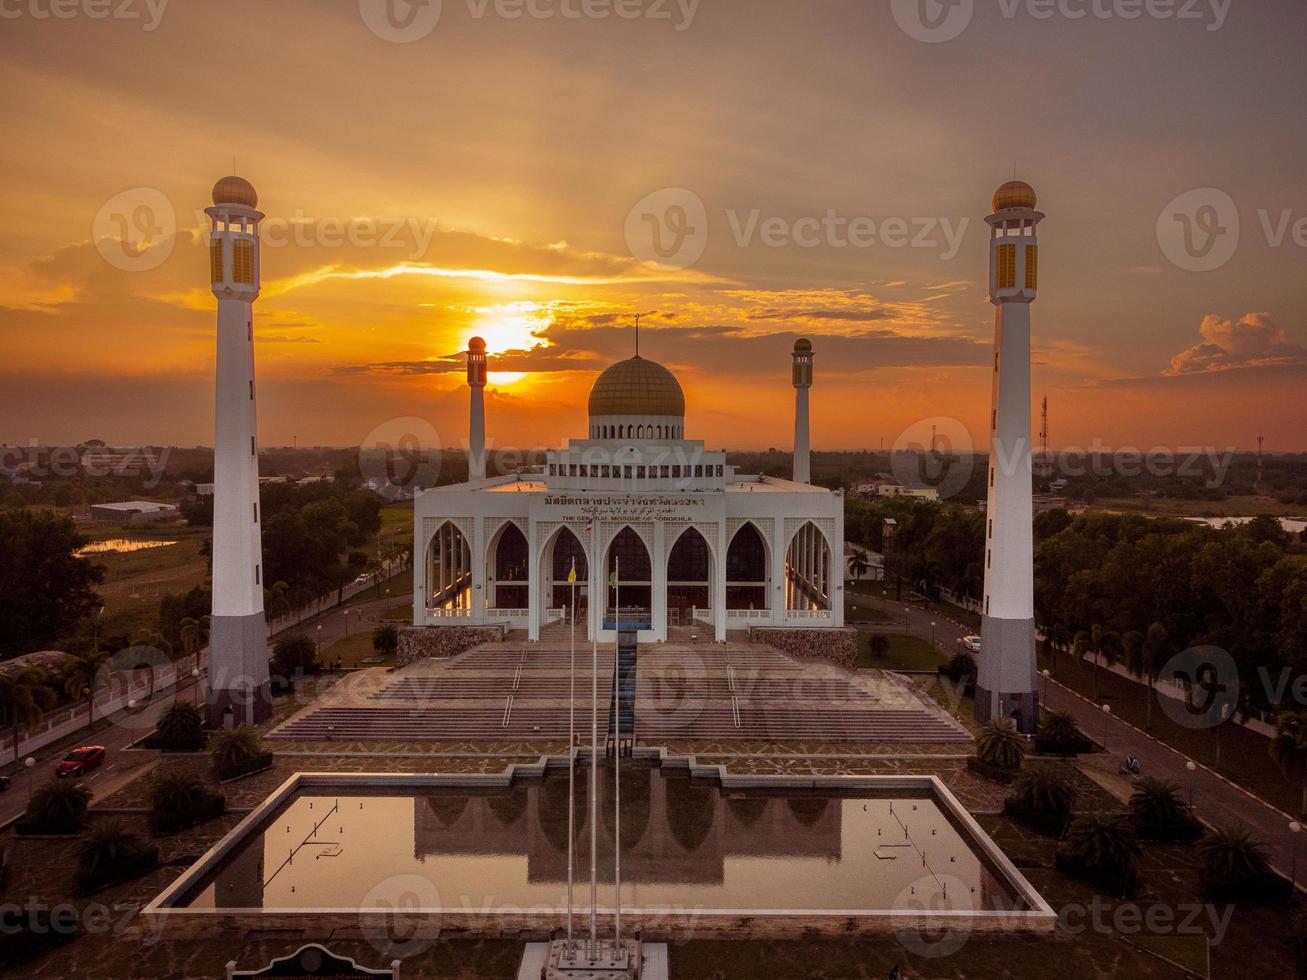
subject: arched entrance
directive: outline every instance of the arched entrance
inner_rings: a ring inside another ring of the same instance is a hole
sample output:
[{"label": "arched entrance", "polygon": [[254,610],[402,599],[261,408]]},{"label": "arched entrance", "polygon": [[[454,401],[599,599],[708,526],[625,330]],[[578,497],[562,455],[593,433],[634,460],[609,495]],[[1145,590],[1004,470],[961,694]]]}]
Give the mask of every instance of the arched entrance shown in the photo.
[{"label": "arched entrance", "polygon": [[472,558],[470,547],[461,530],[451,522],[445,522],[436,532],[432,539],[428,554],[427,602],[429,610],[451,612],[471,610]]},{"label": "arched entrance", "polygon": [[812,612],[829,611],[831,607],[831,550],[824,535],[813,523],[808,522],[801,527],[792,540],[786,557],[786,608],[791,611]]},{"label": "arched entrance", "polygon": [[[626,527],[615,538],[609,548],[606,564],[606,582],[605,629],[613,629],[619,621],[618,602],[621,608],[620,623],[642,629],[651,629],[652,591],[652,564],[649,552],[640,536],[631,527]],[[620,574],[620,589],[615,589],[612,584],[615,575]]]},{"label": "arched entrance", "polygon": [[569,528],[564,527],[557,531],[546,545],[542,559],[542,597],[547,610],[567,610],[569,617],[572,603],[572,588],[568,580],[571,571],[574,566],[577,574],[576,597],[578,622],[584,623],[588,602],[588,590],[589,572],[587,555],[579,539]]},{"label": "arched entrance", "polygon": [[762,536],[754,524],[746,523],[738,529],[729,546],[726,561],[726,597],[728,610],[764,610],[769,608],[767,549]]},{"label": "arched entrance", "polygon": [[512,610],[526,610],[529,606],[530,585],[529,580],[529,549],[526,537],[516,523],[508,522],[497,534],[491,545],[487,591],[488,608]]},{"label": "arched entrance", "polygon": [[667,571],[667,604],[668,626],[693,625],[696,613],[711,609],[712,603],[711,553],[706,539],[695,528],[688,528],[677,539],[669,555]]}]

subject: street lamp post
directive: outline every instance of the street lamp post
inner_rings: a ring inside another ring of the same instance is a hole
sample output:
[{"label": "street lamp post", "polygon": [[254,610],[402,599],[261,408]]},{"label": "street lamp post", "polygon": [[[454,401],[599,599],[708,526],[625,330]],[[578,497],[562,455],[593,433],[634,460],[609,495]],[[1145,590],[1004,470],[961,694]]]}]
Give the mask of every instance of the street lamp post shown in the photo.
[{"label": "street lamp post", "polygon": [[1049,669],[1045,668],[1041,673],[1044,682],[1043,687],[1043,692],[1042,701],[1046,706],[1048,702],[1048,686],[1051,675]]},{"label": "street lamp post", "polygon": [[24,760],[24,765],[26,769],[28,777],[28,804],[30,809],[33,791],[33,772],[36,761],[34,757],[30,756]]},{"label": "street lamp post", "polygon": [[316,651],[319,656],[321,652],[322,629],[324,627],[319,623],[316,627],[316,634],[317,646]]},{"label": "street lamp post", "polygon": [[198,666],[192,669],[193,684],[194,690],[194,702],[197,707],[199,706],[199,698],[200,690],[199,685],[200,671]]},{"label": "street lamp post", "polygon": [[348,637],[349,633],[349,624],[350,610],[346,609],[343,614],[345,619],[345,636]]},{"label": "street lamp post", "polygon": [[1222,704],[1220,711],[1220,720],[1216,727],[1216,746],[1215,769],[1219,771],[1221,764],[1221,749],[1222,745],[1221,732],[1224,723],[1230,716],[1230,706],[1227,704]]},{"label": "street lamp post", "polygon": [[1111,706],[1107,704],[1100,706],[1104,716],[1103,739],[1103,746],[1105,753],[1108,749],[1108,740],[1111,710]]},{"label": "street lamp post", "polygon": [[932,647],[936,646],[936,629],[937,623],[933,620],[930,625],[931,625],[931,641]]},{"label": "street lamp post", "polygon": [[1189,791],[1189,800],[1191,809],[1194,804],[1194,798],[1193,781],[1197,766],[1194,761],[1190,760],[1186,762],[1186,769],[1188,773]]},{"label": "street lamp post", "polygon": [[1291,884],[1290,897],[1291,902],[1296,890],[1296,867],[1299,836],[1302,830],[1302,825],[1297,821],[1291,821],[1288,826],[1292,836]]}]

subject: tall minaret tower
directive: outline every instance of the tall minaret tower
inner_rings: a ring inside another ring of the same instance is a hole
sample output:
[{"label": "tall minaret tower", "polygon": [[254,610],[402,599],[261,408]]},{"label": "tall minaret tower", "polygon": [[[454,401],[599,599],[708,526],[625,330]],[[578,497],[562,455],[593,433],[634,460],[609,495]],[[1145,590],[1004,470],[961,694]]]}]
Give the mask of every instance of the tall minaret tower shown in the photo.
[{"label": "tall minaret tower", "polygon": [[469,457],[469,481],[486,479],[484,391],[487,383],[487,360],[486,343],[481,337],[474,337],[469,343],[467,354],[467,380],[470,390]]},{"label": "tall minaret tower", "polygon": [[218,300],[217,322],[212,607],[207,703],[209,724],[217,728],[229,721],[239,724],[264,720],[271,714],[266,627],[264,617],[257,450],[252,307],[260,292],[259,222],[265,216],[257,210],[257,193],[248,181],[231,175],[220,180],[213,189],[213,206],[205,211],[211,219],[210,262],[212,291]]},{"label": "tall minaret tower", "polygon": [[993,213],[986,219],[991,229],[990,252],[990,301],[997,307],[990,444],[982,641],[975,705],[976,720],[983,722],[1010,717],[1024,733],[1034,733],[1038,719],[1033,591],[1031,348],[1030,304],[1036,299],[1038,282],[1038,224],[1045,216],[1037,210],[1034,188],[1019,180],[1002,185],[993,199]]},{"label": "tall minaret tower", "polygon": [[811,341],[801,338],[794,345],[792,380],[796,391],[795,432],[793,466],[793,482],[807,484],[811,483],[810,446],[809,392],[813,382],[813,369],[814,355]]}]

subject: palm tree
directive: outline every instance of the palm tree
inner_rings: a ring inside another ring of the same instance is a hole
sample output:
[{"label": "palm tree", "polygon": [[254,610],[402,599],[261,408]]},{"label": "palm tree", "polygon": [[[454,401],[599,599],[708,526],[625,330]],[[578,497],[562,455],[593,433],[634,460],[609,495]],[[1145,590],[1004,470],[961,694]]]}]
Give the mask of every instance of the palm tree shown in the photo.
[{"label": "palm tree", "polygon": [[219,775],[249,762],[263,754],[263,750],[258,731],[250,726],[240,726],[216,732],[210,739],[210,749],[215,768]]},{"label": "palm tree", "polygon": [[20,727],[30,734],[40,725],[46,712],[54,704],[55,694],[47,685],[47,675],[43,669],[31,665],[13,673],[0,675],[0,707],[10,720],[14,746],[14,761],[18,762],[19,754],[18,746]]},{"label": "palm tree", "polygon": [[1286,777],[1291,778],[1293,768],[1301,768],[1301,797],[1300,808],[1302,812],[1307,813],[1307,712],[1301,711],[1283,712],[1277,719],[1276,732],[1268,747],[1269,753]]},{"label": "palm tree", "polygon": [[1147,685],[1146,694],[1147,700],[1146,727],[1151,728],[1152,709],[1156,699],[1155,686],[1167,652],[1168,636],[1166,629],[1160,622],[1154,622],[1148,628],[1144,644],[1142,666]]},{"label": "palm tree", "polygon": [[1120,648],[1121,640],[1119,634],[1107,630],[1099,624],[1094,624],[1089,631],[1081,631],[1076,634],[1072,651],[1079,661],[1087,652],[1093,654],[1093,699],[1096,705],[1099,701],[1098,686],[1098,670],[1102,656],[1111,650]]},{"label": "palm tree", "polygon": [[189,825],[200,819],[213,795],[204,780],[195,773],[188,771],[176,771],[167,774],[156,781],[152,787],[150,796],[152,817],[156,832],[170,826]]},{"label": "palm tree", "polygon": [[1050,712],[1045,713],[1038,730],[1038,734],[1041,739],[1048,742],[1066,744],[1078,743],[1084,740],[1084,736],[1073,716],[1067,712]]},{"label": "palm tree", "polygon": [[857,581],[863,577],[870,568],[870,564],[865,554],[859,549],[855,549],[853,554],[848,563],[850,571],[854,580]]},{"label": "palm tree", "polygon": [[1044,629],[1045,639],[1045,651],[1049,659],[1051,673],[1056,676],[1056,664],[1058,654],[1069,647],[1072,641],[1072,637],[1065,625],[1059,622],[1054,622]]},{"label": "palm tree", "polygon": [[208,615],[198,619],[190,617],[183,618],[180,623],[179,636],[185,654],[189,656],[196,655],[208,635]]},{"label": "palm tree", "polygon": [[1009,719],[999,719],[984,726],[976,739],[977,751],[977,758],[985,764],[1007,772],[1014,772],[1020,769],[1026,749],[1025,741]]},{"label": "palm tree", "polygon": [[76,659],[69,665],[63,676],[63,692],[69,699],[78,700],[84,696],[88,703],[88,727],[94,729],[94,704],[97,679],[109,658],[108,654],[98,649],[76,654]]},{"label": "palm tree", "polygon": [[78,846],[78,877],[84,881],[110,873],[116,867],[141,857],[148,849],[144,841],[121,820],[114,818],[97,822]]},{"label": "palm tree", "polygon": [[189,702],[176,702],[161,715],[156,725],[157,733],[165,747],[175,750],[184,748],[191,749],[203,748],[203,719],[198,708]]},{"label": "palm tree", "polygon": [[1178,788],[1168,781],[1150,777],[1140,780],[1128,804],[1133,822],[1145,836],[1167,840],[1197,836],[1200,826],[1193,816],[1190,806],[1182,800]]},{"label": "palm tree", "polygon": [[1013,784],[1012,799],[1032,813],[1043,814],[1064,819],[1071,814],[1077,795],[1075,787],[1065,774],[1050,767],[1041,765],[1028,768],[1021,772]]},{"label": "palm tree", "polygon": [[87,811],[92,795],[90,789],[81,783],[64,780],[54,780],[39,787],[33,794],[26,812],[26,822],[34,831],[57,834],[78,832],[85,824]]},{"label": "palm tree", "polygon": [[1065,863],[1084,876],[1109,882],[1125,890],[1134,878],[1136,864],[1142,853],[1142,847],[1123,817],[1104,814],[1089,814],[1077,818],[1068,829],[1064,842],[1058,853],[1059,863]]},{"label": "palm tree", "polygon": [[886,634],[876,633],[868,636],[868,649],[871,656],[877,659],[882,659],[888,656],[892,642]]},{"label": "palm tree", "polygon": [[1131,675],[1136,678],[1141,678],[1143,674],[1143,667],[1145,640],[1144,634],[1137,630],[1131,630],[1122,635],[1122,648],[1126,668]]},{"label": "palm tree", "polygon": [[1217,884],[1237,886],[1266,877],[1270,872],[1269,861],[1262,846],[1246,828],[1229,827],[1211,832],[1197,845],[1195,852],[1200,862],[1204,879]]}]

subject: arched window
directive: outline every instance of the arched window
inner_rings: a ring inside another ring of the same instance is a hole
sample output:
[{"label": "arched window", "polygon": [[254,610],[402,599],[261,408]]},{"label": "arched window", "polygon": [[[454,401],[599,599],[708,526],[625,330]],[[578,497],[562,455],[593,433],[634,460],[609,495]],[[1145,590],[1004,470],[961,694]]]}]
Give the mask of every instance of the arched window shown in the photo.
[{"label": "arched window", "polygon": [[[607,581],[607,620],[612,621],[616,618],[614,614],[619,600],[623,611],[623,618],[646,620],[652,607],[652,566],[649,553],[641,537],[632,529],[627,527],[620,532],[610,546],[606,563]],[[613,574],[620,572],[620,597],[611,584]]]},{"label": "arched window", "polygon": [[767,552],[764,540],[755,525],[747,523],[739,528],[729,546],[726,561],[726,576],[727,608],[736,610],[769,608],[767,589]]},{"label": "arched window", "polygon": [[439,610],[470,609],[471,603],[472,562],[470,547],[460,529],[452,523],[446,522],[436,532],[432,539],[429,554],[427,589],[429,608]]},{"label": "arched window", "polygon": [[491,590],[489,596],[493,608],[525,610],[529,605],[529,550],[526,538],[517,525],[510,523],[499,533],[493,554]]},{"label": "arched window", "polygon": [[587,607],[588,578],[589,574],[587,557],[581,542],[569,528],[564,527],[558,531],[546,552],[546,566],[550,573],[548,577],[552,584],[546,596],[549,607],[555,609],[570,608],[572,599],[572,588],[568,580],[571,569],[575,567],[578,581],[577,592],[578,609],[583,610]]},{"label": "arched window", "polygon": [[818,611],[831,609],[831,552],[825,537],[815,525],[809,522],[801,527],[793,539],[786,556],[786,608],[792,610]]},{"label": "arched window", "polygon": [[696,529],[690,528],[683,533],[672,548],[668,561],[667,580],[667,602],[669,625],[691,625],[692,609],[705,610],[711,608],[711,554],[706,540]]}]

